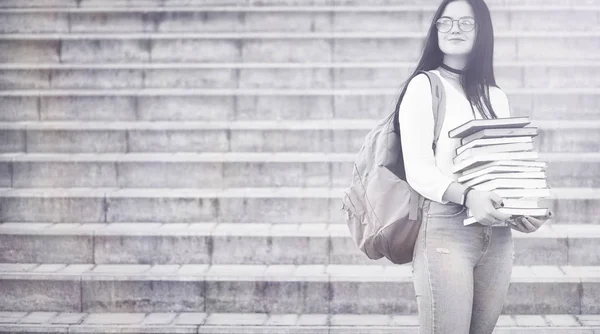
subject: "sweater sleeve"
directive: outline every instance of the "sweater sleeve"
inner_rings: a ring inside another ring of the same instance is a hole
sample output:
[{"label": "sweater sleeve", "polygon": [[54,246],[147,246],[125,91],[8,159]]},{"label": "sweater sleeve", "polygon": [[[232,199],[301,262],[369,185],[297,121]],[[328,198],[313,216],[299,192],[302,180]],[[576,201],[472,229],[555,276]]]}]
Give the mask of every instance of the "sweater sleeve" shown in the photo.
[{"label": "sweater sleeve", "polygon": [[506,118],[511,117],[510,107],[507,95],[501,89],[497,87],[490,88],[490,95],[493,93],[495,96],[489,96],[492,100],[494,110],[499,118]]},{"label": "sweater sleeve", "polygon": [[399,110],[399,126],[407,181],[413,189],[428,199],[445,204],[449,202],[442,200],[443,195],[454,179],[446,175],[437,167],[433,150],[431,146],[434,138],[434,119],[432,109],[432,103],[431,88],[429,80],[425,74],[418,74],[409,83]]}]

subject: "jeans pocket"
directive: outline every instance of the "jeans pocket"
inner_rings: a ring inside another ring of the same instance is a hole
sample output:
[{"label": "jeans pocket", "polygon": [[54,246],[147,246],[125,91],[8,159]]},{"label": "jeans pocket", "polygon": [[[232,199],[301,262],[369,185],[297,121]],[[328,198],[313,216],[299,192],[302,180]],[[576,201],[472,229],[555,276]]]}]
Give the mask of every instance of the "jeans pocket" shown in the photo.
[{"label": "jeans pocket", "polygon": [[455,217],[460,215],[466,211],[466,207],[461,205],[455,204],[454,203],[450,204],[451,203],[445,204],[437,203],[431,206],[429,210],[428,217],[433,218],[446,218]]}]

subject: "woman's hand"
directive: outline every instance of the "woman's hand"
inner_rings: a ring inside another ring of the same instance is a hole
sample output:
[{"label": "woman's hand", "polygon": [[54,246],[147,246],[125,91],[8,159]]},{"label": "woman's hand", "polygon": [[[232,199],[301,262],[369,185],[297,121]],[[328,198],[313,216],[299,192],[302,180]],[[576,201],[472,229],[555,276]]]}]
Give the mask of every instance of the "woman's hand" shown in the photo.
[{"label": "woman's hand", "polygon": [[501,224],[508,220],[512,216],[501,212],[495,209],[501,206],[502,198],[498,195],[489,191],[481,191],[473,189],[467,195],[467,199],[465,204],[470,210],[473,216],[480,224],[490,226]]},{"label": "woman's hand", "polygon": [[509,225],[513,229],[523,233],[531,233],[537,230],[549,219],[553,217],[552,211],[550,211],[548,216],[544,217],[537,217],[537,218],[529,216],[520,216],[509,220]]}]

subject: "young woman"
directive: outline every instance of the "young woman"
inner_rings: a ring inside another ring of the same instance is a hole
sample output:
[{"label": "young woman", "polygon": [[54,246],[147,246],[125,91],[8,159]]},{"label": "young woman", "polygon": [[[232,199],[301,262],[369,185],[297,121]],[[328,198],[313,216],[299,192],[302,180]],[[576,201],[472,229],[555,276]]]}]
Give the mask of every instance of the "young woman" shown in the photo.
[{"label": "young woman", "polygon": [[[527,216],[515,219],[496,210],[502,203],[502,198],[493,192],[469,190],[464,201],[466,187],[456,182],[457,176],[451,172],[454,149],[460,145],[458,139],[451,139],[446,135],[449,130],[475,118],[499,118],[510,117],[509,105],[506,94],[496,85],[493,69],[494,36],[489,10],[483,0],[444,0],[435,14],[423,53],[416,70],[398,99],[397,110],[407,182],[425,198],[421,213],[422,222],[413,257],[413,276],[419,314],[421,333],[476,334],[492,333],[503,306],[510,281],[513,262],[514,247],[511,228],[527,234],[536,230],[546,221]],[[424,74],[416,74],[420,70],[431,71],[440,76],[446,93],[446,115],[434,156],[432,148],[434,122],[430,82]],[[479,223],[465,226],[462,221],[467,217],[468,207]],[[509,221],[509,227],[493,225]]]}]

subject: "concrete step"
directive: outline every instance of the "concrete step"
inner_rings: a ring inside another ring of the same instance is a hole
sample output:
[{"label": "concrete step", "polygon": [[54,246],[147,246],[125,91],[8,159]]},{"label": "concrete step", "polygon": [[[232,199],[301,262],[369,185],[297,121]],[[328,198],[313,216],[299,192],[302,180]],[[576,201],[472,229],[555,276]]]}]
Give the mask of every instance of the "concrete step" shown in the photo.
[{"label": "concrete step", "polygon": [[[235,32],[231,33],[86,33],[0,34],[0,47],[11,52],[0,53],[0,62],[62,62],[66,63],[109,62],[225,62],[329,62],[352,61],[416,61],[420,55],[425,34],[409,32],[349,32],[339,33],[323,32],[305,33]],[[496,32],[494,60],[498,61],[521,60],[600,60],[596,46],[600,37],[600,31],[517,31]],[[574,48],[580,52],[573,53]],[[180,52],[172,52],[175,48]]]},{"label": "concrete step", "polygon": [[[0,310],[16,312],[40,311],[53,312],[180,312],[283,313],[382,314],[415,315],[417,310],[410,266],[335,265],[145,265],[33,264],[0,264],[0,291],[3,295]],[[502,314],[564,314],[577,315],[598,313],[600,302],[600,267],[554,266],[514,266],[512,272],[511,283]]]},{"label": "concrete step", "polygon": [[[0,122],[0,134],[4,139],[0,152],[7,153],[109,153],[144,152],[149,153],[166,152],[299,152],[340,153],[356,153],[362,145],[365,137],[375,124],[376,120],[341,120],[290,121],[190,122],[12,122]],[[533,120],[531,125],[538,126],[539,134],[534,140],[535,149],[541,152],[553,152],[586,153],[597,152],[597,143],[600,139],[600,121],[539,121]]]},{"label": "concrete step", "polygon": [[[10,263],[129,264],[201,264],[319,265],[326,264],[394,265],[386,259],[370,260],[355,245],[345,224],[269,224],[201,223],[179,224],[143,223],[80,224],[21,223],[1,223],[0,228],[0,262]],[[534,233],[528,234],[513,231],[515,246],[515,265],[600,266],[600,256],[597,251],[600,234],[600,225],[555,224],[547,223]]]},{"label": "concrete step", "polygon": [[[372,314],[368,315],[352,314],[298,313],[280,314],[256,313],[212,313],[196,312],[142,313],[32,312],[0,312],[0,333],[29,332],[35,333],[52,328],[53,333],[124,333],[139,332],[193,334],[232,334],[236,333],[255,334],[396,334],[418,334],[418,317],[413,315]],[[600,315],[545,314],[531,315],[514,314],[516,315],[500,315],[493,334],[525,333],[536,334],[594,334],[600,330]]]},{"label": "concrete step", "polygon": [[[344,223],[340,209],[343,188],[290,188],[280,187],[275,188],[200,189],[196,188],[172,189],[168,188],[36,188],[18,189],[4,188],[0,189],[0,221],[19,222],[105,223],[120,222],[151,222],[174,223],[213,222],[249,223]],[[560,224],[600,224],[600,190],[595,188],[551,188],[551,197],[543,201],[543,205],[552,209],[556,216],[551,220]]]},{"label": "concrete step", "polygon": [[[335,31],[424,32],[430,27],[436,7],[423,5],[417,6],[321,6],[237,7],[112,7],[105,7],[18,8],[0,10],[0,33],[7,33],[151,32],[328,32]],[[600,11],[600,6],[523,6],[497,5],[490,8],[495,31],[517,30],[522,31],[546,30],[558,31],[586,31],[599,29],[597,22]]]},{"label": "concrete step", "polygon": [[[114,153],[80,154],[46,153],[10,153],[0,154],[0,187],[28,188],[61,187],[65,188],[76,187],[163,188],[190,188],[295,187],[347,187],[357,153],[247,153]],[[547,179],[550,187],[577,187],[600,188],[600,153],[541,153],[540,160],[548,162]]]},{"label": "concrete step", "polygon": [[[242,63],[214,64],[207,63],[191,64],[166,63],[160,64],[139,63],[135,64],[30,64],[26,63],[0,64],[0,89],[8,90],[21,89],[115,89],[147,88],[260,89],[333,89],[373,88],[392,89],[399,86],[410,76],[415,65],[411,63],[368,63],[308,64],[294,63],[282,64],[246,64]],[[573,64],[562,62],[539,62],[534,65],[529,62],[513,62],[502,64],[496,64],[496,80],[499,86],[509,91],[525,88],[555,89],[600,88],[600,62],[589,61]]]},{"label": "concrete step", "polygon": [[[361,2],[354,0],[313,0],[309,1],[287,0],[262,0],[258,1],[254,0],[110,0],[110,7],[128,7],[132,8],[141,7],[164,7],[169,8],[175,6],[205,6],[209,8],[217,6],[245,6],[250,8],[254,8],[264,6],[290,6],[295,7],[299,5],[330,6],[341,6],[358,7]],[[107,2],[104,0],[5,0],[0,3],[0,7],[11,8],[38,8],[59,7],[78,8],[76,7],[89,8],[100,8],[107,7]],[[563,6],[567,5],[580,6],[586,6],[597,5],[596,0],[489,0],[485,2],[491,6],[507,5],[514,6],[518,5]],[[369,5],[403,5],[435,6],[439,5],[439,0],[369,0]]]},{"label": "concrete step", "polygon": [[[388,89],[379,88],[373,89],[262,89],[177,89],[57,90],[0,90],[0,102],[4,108],[0,116],[0,121],[135,121],[205,121],[314,120],[382,118],[392,113],[400,88]],[[511,111],[514,116],[526,116],[541,120],[600,120],[598,109],[600,98],[596,88],[549,89],[520,88],[506,91],[511,105]]]}]

